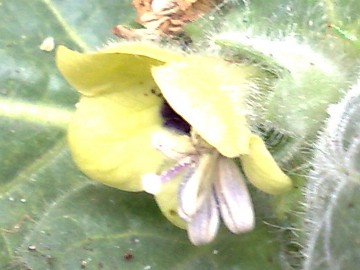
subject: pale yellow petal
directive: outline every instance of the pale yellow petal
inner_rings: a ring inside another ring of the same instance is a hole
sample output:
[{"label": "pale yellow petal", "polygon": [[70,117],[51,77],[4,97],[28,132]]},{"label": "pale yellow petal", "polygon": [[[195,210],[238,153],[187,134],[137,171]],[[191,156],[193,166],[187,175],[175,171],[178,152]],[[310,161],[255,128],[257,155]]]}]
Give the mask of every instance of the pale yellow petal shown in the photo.
[{"label": "pale yellow petal", "polygon": [[178,214],[178,195],[179,185],[181,184],[182,178],[185,174],[181,174],[181,175],[164,184],[160,192],[155,195],[156,201],[160,209],[163,214],[170,222],[179,227],[183,229],[187,229],[187,224]]},{"label": "pale yellow petal", "polygon": [[77,105],[77,109],[68,131],[68,139],[72,155],[76,163],[85,174],[92,178],[110,186],[129,191],[142,191],[141,176],[149,172],[155,172],[163,162],[164,156],[152,146],[151,139],[152,133],[161,130],[161,120],[159,114],[159,107],[160,99],[150,98],[138,103],[130,98],[127,100],[115,93],[94,97],[82,97],[80,101]]},{"label": "pale yellow petal", "polygon": [[173,109],[186,120],[199,135],[223,155],[229,157],[235,157],[241,154],[248,153],[248,149],[250,132],[247,121],[248,110],[246,99],[253,86],[249,78],[254,75],[251,67],[243,65],[242,66],[232,65],[219,59],[204,57],[189,56],[185,61],[171,62],[165,65],[152,68],[152,73],[156,82],[160,88],[163,95]]},{"label": "pale yellow petal", "polygon": [[[166,52],[158,47],[128,43],[98,52],[84,54],[76,52],[60,46],[57,52],[57,65],[67,81],[83,95],[79,103],[74,117],[69,127],[68,136],[71,152],[76,163],[83,172],[92,178],[111,186],[125,190],[134,191],[142,190],[141,176],[146,173],[156,171],[163,161],[164,156],[154,148],[151,140],[153,133],[162,131],[160,109],[163,99],[160,92],[151,75],[151,66],[163,64],[162,60],[173,57],[177,59],[178,53]],[[160,61],[153,58],[159,57]]]},{"label": "pale yellow petal", "polygon": [[158,47],[127,43],[112,48],[97,52],[89,53],[80,53],[69,49],[63,46],[58,46],[56,57],[57,66],[67,81],[83,95],[91,96],[114,91],[121,92],[132,91],[131,88],[134,84],[139,85],[146,84],[149,79],[151,79],[150,70],[152,66],[161,65],[165,60],[178,59],[183,55],[165,50]]},{"label": "pale yellow petal", "polygon": [[292,185],[291,179],[283,172],[275,161],[270,153],[267,149],[265,144],[262,139],[258,136],[253,134],[250,140],[250,153],[246,155],[241,155],[240,157],[242,164],[243,169],[250,182],[255,186],[261,190],[267,193],[272,194],[279,194],[287,191],[291,189]]}]

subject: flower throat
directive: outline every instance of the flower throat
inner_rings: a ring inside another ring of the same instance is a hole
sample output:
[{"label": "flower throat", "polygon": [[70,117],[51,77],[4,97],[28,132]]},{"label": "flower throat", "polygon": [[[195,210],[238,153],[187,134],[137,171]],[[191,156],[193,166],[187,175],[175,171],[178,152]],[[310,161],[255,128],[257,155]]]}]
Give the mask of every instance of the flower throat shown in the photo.
[{"label": "flower throat", "polygon": [[181,116],[176,113],[168,103],[164,100],[163,104],[162,104],[160,112],[163,120],[163,126],[165,127],[176,131],[182,133],[189,135],[190,133],[191,127],[189,123],[184,120]]}]

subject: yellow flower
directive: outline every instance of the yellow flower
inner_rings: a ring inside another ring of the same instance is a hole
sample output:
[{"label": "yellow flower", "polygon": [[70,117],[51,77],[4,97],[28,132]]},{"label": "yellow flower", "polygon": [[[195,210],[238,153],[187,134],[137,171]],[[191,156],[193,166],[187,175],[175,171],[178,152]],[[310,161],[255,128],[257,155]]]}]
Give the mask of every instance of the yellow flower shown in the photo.
[{"label": "yellow flower", "polygon": [[[69,125],[68,138],[73,158],[80,169],[90,177],[111,186],[127,191],[147,191],[153,193],[164,215],[177,226],[187,229],[191,241],[195,244],[205,244],[215,237],[221,216],[226,226],[235,234],[253,229],[254,223],[253,207],[244,181],[245,176],[257,187],[267,193],[277,194],[291,189],[291,181],[279,168],[260,137],[252,133],[247,121],[249,110],[246,99],[256,88],[258,70],[249,64],[232,64],[214,57],[183,54],[149,44],[133,42],[125,43],[93,53],[79,53],[60,46],[57,52],[57,64],[61,72],[70,84],[78,90],[81,95],[74,117]],[[235,163],[235,158],[240,158],[242,170]]]}]

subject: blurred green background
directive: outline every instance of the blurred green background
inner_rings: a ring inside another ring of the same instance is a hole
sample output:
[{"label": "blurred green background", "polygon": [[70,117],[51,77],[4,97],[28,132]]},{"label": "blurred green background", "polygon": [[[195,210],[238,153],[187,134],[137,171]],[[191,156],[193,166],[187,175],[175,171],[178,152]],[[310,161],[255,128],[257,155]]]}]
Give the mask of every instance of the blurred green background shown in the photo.
[{"label": "blurred green background", "polygon": [[[56,69],[54,58],[55,50],[48,52],[40,50],[39,46],[46,37],[53,36],[56,45],[62,44],[72,49],[83,51],[100,48],[109,40],[116,40],[110,29],[117,24],[128,24],[133,21],[135,14],[129,0],[31,0],[2,0],[0,4],[0,207],[0,269],[31,269],[35,270],[50,269],[145,269],[184,269],[188,270],[217,269],[235,270],[268,269],[288,269],[290,266],[286,258],[289,251],[286,226],[279,230],[268,224],[273,222],[273,214],[268,206],[268,198],[262,194],[252,191],[257,212],[257,229],[245,235],[233,235],[223,228],[214,243],[201,247],[194,247],[189,243],[186,233],[170,224],[161,214],[152,197],[144,193],[128,193],[107,187],[90,180],[80,172],[72,162],[66,142],[66,121],[74,108],[79,96],[64,80]],[[252,15],[249,23],[269,25],[269,21],[273,22],[272,30],[281,32],[295,27],[300,35],[311,29],[311,37],[324,47],[330,39],[335,45],[339,38],[327,35],[326,21],[331,20],[342,23],[350,29],[358,29],[359,22],[355,18],[360,5],[355,0],[339,7],[344,1],[257,1],[252,2]],[[358,52],[340,38],[342,44],[332,53],[349,57]],[[200,37],[213,30],[212,26],[201,24],[196,26]],[[227,22],[236,24],[240,15],[231,11]],[[249,7],[241,3],[235,7],[242,13]],[[349,70],[357,62],[352,60]],[[341,11],[336,13],[332,9]]]}]

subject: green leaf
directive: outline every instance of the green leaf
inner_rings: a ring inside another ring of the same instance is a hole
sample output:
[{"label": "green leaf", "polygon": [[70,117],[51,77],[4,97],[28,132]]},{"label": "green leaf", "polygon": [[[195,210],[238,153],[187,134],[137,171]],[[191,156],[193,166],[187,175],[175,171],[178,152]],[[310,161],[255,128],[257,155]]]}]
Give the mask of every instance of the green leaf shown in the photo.
[{"label": "green leaf", "polygon": [[[42,52],[38,47],[47,36],[54,36],[56,44],[64,44],[74,49],[85,50],[102,46],[111,35],[110,30],[114,24],[127,23],[135,16],[129,1],[71,0],[32,0],[34,1],[10,0],[1,2],[0,9],[1,22],[0,73],[0,269],[125,269],[248,269],[279,269],[279,240],[261,221],[271,215],[270,210],[262,206],[267,202],[254,192],[258,223],[256,231],[236,237],[224,230],[212,245],[196,248],[190,245],[185,232],[173,226],[161,215],[152,198],[142,193],[126,193],[97,184],[81,174],[69,155],[65,138],[65,128],[79,96],[64,81],[55,69],[53,52]],[[357,1],[257,1],[253,0],[247,22],[243,23],[276,33],[292,29],[303,38],[309,38],[320,47],[327,47],[326,53],[343,64],[344,70],[358,69],[359,50],[347,40],[327,28],[328,23],[341,27],[352,34],[359,35],[359,5]],[[345,232],[331,238],[331,247],[340,254],[347,248],[356,259],[358,242],[351,242],[358,226],[353,222],[343,222],[356,220],[357,190],[350,185],[336,193],[337,197],[325,197],[325,201],[333,199],[338,201],[337,208],[330,209],[320,205],[337,219],[326,219],[334,231]],[[319,249],[308,266],[318,268],[317,257],[323,257],[326,231],[320,229],[314,247]],[[233,26],[240,16],[234,11],[228,23]],[[350,264],[356,260],[348,260],[350,267],[357,267]]]},{"label": "green leaf", "polygon": [[[258,228],[254,232],[236,237],[224,230],[213,244],[199,248],[191,245],[185,232],[169,223],[161,214],[153,198],[143,193],[127,193],[101,185],[85,177],[74,164],[69,153],[65,137],[66,127],[79,97],[62,78],[54,65],[54,52],[40,51],[39,46],[46,37],[53,36],[56,44],[63,44],[79,51],[102,46],[111,36],[111,27],[119,23],[127,23],[135,17],[129,1],[107,1],[93,0],[65,1],[37,0],[31,1],[13,0],[1,2],[0,15],[2,24],[0,46],[0,146],[0,269],[193,269],[256,269],[260,267],[268,269],[279,269],[279,244],[277,238],[262,221],[270,211],[258,209]],[[255,200],[255,204],[266,205],[266,201]]]},{"label": "green leaf", "polygon": [[[271,244],[271,238],[263,225],[259,227],[257,231],[240,237],[234,237],[225,232],[220,240],[209,246],[196,248],[189,243],[185,231],[178,229],[164,220],[151,197],[142,193],[126,193],[98,185],[91,185],[87,183],[79,186],[55,205],[51,205],[45,218],[41,219],[35,227],[34,232],[30,233],[21,247],[21,252],[24,256],[28,265],[36,265],[38,269],[45,269],[50,266],[56,269],[81,269],[82,260],[86,262],[86,269],[101,269],[100,264],[105,269],[143,269],[149,266],[153,269],[256,269],[259,264],[268,264],[268,269],[277,269],[276,245]],[[257,261],[247,259],[259,247],[262,251]],[[243,249],[248,245],[252,247],[253,243],[261,243],[251,249]],[[36,250],[28,251],[28,246],[36,246]],[[131,254],[134,258],[126,259],[126,254]]]}]

